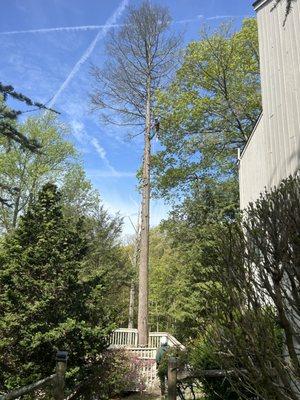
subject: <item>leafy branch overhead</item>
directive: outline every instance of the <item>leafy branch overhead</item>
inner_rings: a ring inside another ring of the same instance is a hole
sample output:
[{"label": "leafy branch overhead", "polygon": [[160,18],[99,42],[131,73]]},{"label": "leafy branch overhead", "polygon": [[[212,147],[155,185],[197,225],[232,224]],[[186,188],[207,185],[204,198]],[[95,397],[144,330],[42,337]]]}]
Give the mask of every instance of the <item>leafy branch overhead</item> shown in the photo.
[{"label": "leafy branch overhead", "polygon": [[33,101],[28,97],[20,93],[15,91],[11,85],[3,85],[0,81],[0,95],[2,95],[4,101],[0,103],[0,134],[5,137],[10,141],[14,141],[18,143],[23,147],[35,152],[41,147],[36,141],[30,140],[24,135],[16,128],[15,123],[17,119],[24,111],[19,110],[15,110],[7,107],[6,102],[9,96],[10,97],[15,100],[25,103],[26,105],[35,107],[39,110],[47,110],[58,114],[58,112],[50,108],[48,108],[42,103]]},{"label": "leafy branch overhead", "polygon": [[[4,154],[12,148],[13,143],[19,145],[22,149],[27,150],[33,153],[40,153],[41,145],[36,139],[27,137],[28,136],[21,132],[17,125],[17,119],[24,111],[12,109],[7,105],[7,101],[10,97],[13,101],[18,101],[34,108],[34,109],[28,111],[45,110],[58,114],[58,112],[50,108],[48,108],[43,104],[39,102],[33,101],[28,97],[20,93],[15,91],[11,85],[5,85],[0,82],[0,144],[4,151]],[[11,187],[4,182],[3,181],[3,177],[1,177],[0,190],[0,204],[7,206],[11,205],[8,199],[12,195],[14,196],[20,189],[16,187]]]}]

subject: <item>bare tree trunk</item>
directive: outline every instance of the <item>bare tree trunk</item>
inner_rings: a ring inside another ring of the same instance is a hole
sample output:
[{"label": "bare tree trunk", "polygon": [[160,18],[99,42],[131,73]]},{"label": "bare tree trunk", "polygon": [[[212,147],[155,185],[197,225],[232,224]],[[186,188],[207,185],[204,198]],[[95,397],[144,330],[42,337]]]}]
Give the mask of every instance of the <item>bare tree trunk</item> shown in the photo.
[{"label": "bare tree trunk", "polygon": [[97,86],[92,96],[92,106],[104,111],[102,115],[107,122],[120,124],[136,126],[145,125],[145,132],[141,187],[142,197],[140,255],[139,266],[139,295],[138,318],[139,346],[147,346],[148,342],[148,270],[149,248],[149,219],[150,197],[150,176],[152,101],[155,91],[161,87],[178,62],[178,51],[182,36],[168,33],[171,21],[167,8],[152,4],[148,0],[144,0],[139,8],[131,7],[120,29],[111,32],[106,48],[109,57],[107,65],[102,69],[94,68],[92,72],[96,79]]},{"label": "bare tree trunk", "polygon": [[135,293],[135,284],[134,280],[132,280],[130,290],[129,308],[128,329],[129,328],[133,329],[134,311]]},{"label": "bare tree trunk", "polygon": [[[140,231],[141,219],[140,221],[141,215],[140,211],[139,209],[137,225],[135,228],[133,224],[132,224],[135,230],[134,248],[133,257],[130,257],[132,266],[134,271],[134,275],[135,275],[138,268],[139,257],[140,251]],[[128,328],[132,329],[134,326],[134,309],[136,293],[136,277],[134,276],[131,283],[130,292],[129,305]]]},{"label": "bare tree trunk", "polygon": [[17,221],[19,212],[19,207],[20,203],[21,195],[22,194],[18,193],[14,206],[13,219],[12,224],[12,228],[15,229],[17,225]]},{"label": "bare tree trunk", "polygon": [[143,164],[142,179],[142,197],[141,220],[140,254],[139,267],[139,294],[138,317],[138,331],[139,337],[138,342],[139,346],[148,346],[148,275],[149,253],[149,223],[150,201],[150,166],[151,144],[151,139],[150,135],[151,131],[151,106],[150,83],[150,79],[148,79],[147,86],[146,120]]}]

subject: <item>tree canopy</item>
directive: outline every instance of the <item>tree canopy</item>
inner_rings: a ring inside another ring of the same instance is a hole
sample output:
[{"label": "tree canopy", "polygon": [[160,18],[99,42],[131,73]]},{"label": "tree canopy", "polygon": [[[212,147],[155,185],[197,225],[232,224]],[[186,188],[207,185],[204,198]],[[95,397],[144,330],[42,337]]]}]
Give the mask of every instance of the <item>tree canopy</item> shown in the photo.
[{"label": "tree canopy", "polygon": [[73,145],[66,140],[68,128],[53,115],[47,114],[40,117],[29,118],[22,124],[18,125],[18,130],[28,138],[28,140],[38,142],[44,151],[38,152],[32,152],[30,149],[22,148],[16,143],[11,143],[9,152],[3,151],[0,157],[0,170],[1,182],[5,187],[18,188],[14,191],[7,192],[3,191],[3,196],[6,195],[6,200],[10,207],[0,204],[0,222],[4,231],[9,231],[15,228],[17,224],[19,215],[25,212],[30,202],[32,202],[41,188],[46,182],[50,181],[59,183],[76,162],[77,154]]},{"label": "tree canopy", "polygon": [[[45,105],[39,102],[33,101],[28,97],[20,93],[15,91],[11,85],[3,85],[0,81],[0,158],[1,162],[2,154],[10,151],[12,145],[14,146],[18,145],[22,149],[30,151],[34,153],[39,153],[41,150],[41,145],[37,139],[32,137],[30,138],[20,130],[17,124],[17,120],[20,115],[24,113],[24,110],[17,110],[13,109],[6,104],[9,98],[35,108],[29,111],[46,110],[49,112],[58,114],[58,112],[52,109],[47,108]],[[9,206],[11,205],[7,197],[16,196],[20,187],[7,185],[6,183],[1,181],[0,184],[0,205]]]},{"label": "tree canopy", "polygon": [[206,30],[202,31],[200,40],[190,43],[186,50],[183,63],[167,90],[157,92],[157,111],[161,118],[159,138],[163,148],[153,158],[155,188],[159,194],[168,198],[172,192],[181,194],[181,190],[188,190],[198,183],[204,176],[212,176],[218,179],[226,179],[236,173],[237,148],[243,148],[253,129],[261,110],[260,84],[257,27],[255,19],[245,19],[240,31],[232,33],[229,25],[223,25],[216,31],[211,33]]}]

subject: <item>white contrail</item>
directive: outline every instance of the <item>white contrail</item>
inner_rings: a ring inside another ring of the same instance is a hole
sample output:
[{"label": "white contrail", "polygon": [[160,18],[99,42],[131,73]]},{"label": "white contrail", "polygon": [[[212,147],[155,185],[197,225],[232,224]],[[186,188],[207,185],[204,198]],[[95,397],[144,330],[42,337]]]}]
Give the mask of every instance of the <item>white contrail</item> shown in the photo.
[{"label": "white contrail", "polygon": [[[105,27],[105,25],[86,25],[84,26],[76,26],[66,27],[46,28],[41,29],[21,30],[20,30],[0,32],[0,35],[13,35],[17,34],[36,33],[47,33],[52,32],[73,31],[80,31],[93,30],[97,30]],[[117,27],[121,26],[117,24],[113,24],[109,26],[109,28],[113,27]]]},{"label": "white contrail", "polygon": [[205,17],[204,15],[197,15],[196,17],[188,19],[185,19],[174,21],[174,24],[182,24],[191,22],[195,22],[201,20],[201,19],[209,21],[210,20],[230,19],[241,18],[252,17],[248,15],[217,15],[209,17]]},{"label": "white contrail", "polygon": [[132,177],[136,175],[136,173],[131,172],[119,171],[114,168],[107,157],[105,149],[104,149],[97,138],[86,135],[86,138],[90,140],[90,142],[95,149],[101,159],[104,163],[108,171],[103,171],[98,173],[98,176],[107,177],[115,177],[117,178]]},{"label": "white contrail", "polygon": [[185,19],[178,20],[173,22],[173,23],[178,24],[182,24],[186,23],[193,22],[197,21],[201,19],[205,19],[206,18],[202,15],[197,15],[196,17]]},{"label": "white contrail", "polygon": [[214,15],[216,16],[208,17],[207,16],[206,20],[213,20],[226,19],[246,17],[248,16],[244,15]]},{"label": "white contrail", "polygon": [[47,106],[47,107],[52,108],[55,103],[60,95],[68,85],[73,78],[79,70],[82,64],[88,59],[95,47],[99,39],[104,38],[111,26],[115,24],[118,18],[120,17],[128,3],[129,0],[122,0],[122,1],[112,16],[108,18],[108,19],[84,53],[77,63],[76,63],[71,71],[65,80],[56,93]]},{"label": "white contrail", "polygon": [[[38,29],[22,30],[8,31],[0,32],[0,35],[9,35],[37,33],[49,33],[53,32],[76,31],[80,31],[97,30],[105,27],[106,26],[109,28],[114,27],[119,27],[124,25],[118,24],[112,24],[108,26],[107,25],[93,25],[73,26],[67,27],[45,28]],[[235,18],[244,17],[252,17],[247,15],[218,15],[210,17],[206,17],[203,15],[197,15],[196,17],[174,21],[173,23],[177,24],[181,24],[185,23],[198,21],[200,19],[212,20],[217,19]]]}]

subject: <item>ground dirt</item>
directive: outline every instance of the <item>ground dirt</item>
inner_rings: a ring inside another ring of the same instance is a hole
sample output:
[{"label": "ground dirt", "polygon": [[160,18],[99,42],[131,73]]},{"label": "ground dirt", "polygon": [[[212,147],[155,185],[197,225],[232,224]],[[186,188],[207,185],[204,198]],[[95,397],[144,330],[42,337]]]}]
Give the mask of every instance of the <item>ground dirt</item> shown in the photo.
[{"label": "ground dirt", "polygon": [[160,400],[161,398],[159,394],[160,393],[146,393],[138,394],[140,393],[136,393],[128,396],[122,398],[122,399],[127,400]]}]

